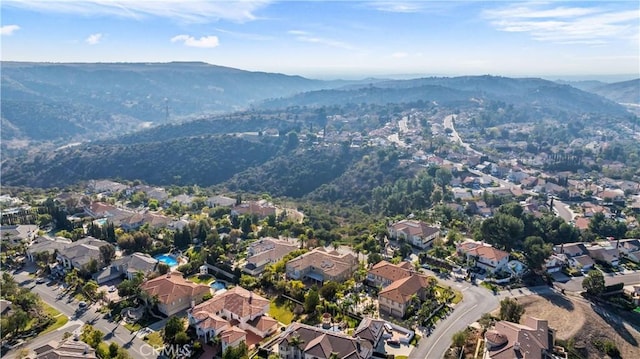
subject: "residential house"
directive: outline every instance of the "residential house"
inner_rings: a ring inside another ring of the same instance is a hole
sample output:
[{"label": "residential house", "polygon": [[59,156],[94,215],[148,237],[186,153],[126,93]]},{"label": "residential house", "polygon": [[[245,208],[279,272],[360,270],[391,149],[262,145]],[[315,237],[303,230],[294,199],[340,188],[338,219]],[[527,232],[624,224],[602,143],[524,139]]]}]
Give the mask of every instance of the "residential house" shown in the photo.
[{"label": "residential house", "polygon": [[299,248],[299,244],[295,242],[267,237],[251,243],[247,251],[247,255],[246,264],[242,271],[254,276],[262,273],[267,265],[277,262],[290,253]]},{"label": "residential house", "polygon": [[113,247],[111,243],[91,237],[86,237],[72,243],[59,251],[58,250],[57,259],[65,268],[70,269],[74,268],[80,270],[91,270],[87,267],[92,261],[96,260],[96,270],[104,267],[109,259],[104,258],[101,249],[103,247]]},{"label": "residential house", "polygon": [[220,206],[225,207],[233,207],[236,203],[236,199],[228,197],[217,195],[218,196],[213,196],[208,198],[206,201],[207,206],[211,207],[211,208]]},{"label": "residential house", "polygon": [[636,263],[640,263],[640,239],[627,239],[623,240],[616,241],[616,246],[624,257]]},{"label": "residential house", "polygon": [[40,359],[97,359],[96,351],[87,344],[81,341],[76,341],[69,338],[62,341],[63,342],[52,341],[34,349],[36,355],[35,358]]},{"label": "residential house", "polygon": [[383,260],[374,265],[367,273],[367,279],[370,285],[384,288],[396,281],[411,276],[414,272],[414,267],[410,262],[404,261],[397,265]]},{"label": "residential house", "polygon": [[158,301],[158,310],[164,314],[170,316],[194,306],[202,302],[205,294],[211,293],[211,288],[206,285],[193,283],[183,278],[182,273],[174,271],[147,281],[141,285],[141,289],[150,297],[157,297]]},{"label": "residential house", "polygon": [[94,275],[94,278],[98,284],[102,284],[111,280],[124,277],[131,280],[135,277],[137,273],[142,273],[146,278],[156,272],[159,262],[157,259],[153,258],[147,254],[139,253],[133,253],[133,254],[116,259],[108,266],[100,272]]},{"label": "residential house", "polygon": [[483,269],[491,273],[494,273],[506,268],[509,260],[509,253],[495,248],[492,246],[481,242],[467,241],[457,245],[457,253],[460,255],[464,255],[467,261],[472,261],[475,265],[475,266]]},{"label": "residential house", "polygon": [[597,261],[603,262],[612,266],[616,268],[619,264],[620,254],[618,248],[610,246],[593,245],[586,248],[591,258]]},{"label": "residential house", "polygon": [[628,285],[623,287],[623,291],[626,295],[630,297],[632,302],[637,306],[640,306],[640,285]]},{"label": "residential house", "polygon": [[373,348],[369,341],[354,337],[349,336],[340,332],[331,331],[297,322],[293,322],[278,337],[273,343],[273,347],[269,348],[282,359],[311,359],[315,358],[320,359],[327,359],[334,356],[344,359],[368,359],[372,357],[373,353]]},{"label": "residential house", "polygon": [[569,260],[569,264],[572,268],[576,268],[581,270],[582,272],[586,272],[592,269],[595,264],[595,261],[588,255],[578,255],[580,256],[570,257]]},{"label": "residential house", "polygon": [[3,299],[0,299],[0,314],[5,315],[9,312],[11,311],[13,304],[11,301]]},{"label": "residential house", "polygon": [[375,319],[371,317],[364,317],[357,328],[354,330],[353,337],[359,338],[367,341],[371,344],[373,348],[376,348],[380,342],[384,337],[391,337],[391,334],[387,332],[387,330],[385,327],[386,321],[379,319]]},{"label": "residential house", "polygon": [[271,215],[276,215],[276,207],[272,204],[265,200],[256,201],[244,202],[239,205],[235,205],[232,209],[232,214],[238,214],[236,215],[247,214],[256,215],[260,218],[265,218]]},{"label": "residential house", "polygon": [[403,318],[410,303],[413,296],[417,296],[420,300],[425,300],[426,294],[426,290],[431,284],[428,277],[420,274],[415,274],[405,278],[397,280],[379,292],[378,298],[379,304],[379,310],[397,318]]},{"label": "residential house", "polygon": [[514,323],[506,321],[500,321],[495,324],[495,328],[485,333],[485,359],[511,359],[515,358],[528,359],[551,359],[555,340],[555,331],[549,328],[547,321],[527,316],[525,316],[523,324]]},{"label": "residential house", "polygon": [[315,249],[289,261],[286,265],[286,271],[287,277],[297,280],[301,280],[308,278],[321,283],[325,281],[330,281],[341,282],[350,278],[357,269],[359,262],[355,255],[349,252],[342,254],[336,251],[328,251],[323,248],[315,248]]},{"label": "residential house", "polygon": [[87,189],[89,193],[99,193],[112,194],[129,188],[129,186],[116,182],[108,180],[90,180],[88,184]]},{"label": "residential house", "polygon": [[575,243],[565,243],[558,246],[554,246],[554,253],[559,254],[563,254],[570,258],[589,254],[584,244],[580,242]]},{"label": "residential house", "polygon": [[546,272],[550,274],[552,273],[559,272],[564,266],[568,261],[567,257],[563,254],[552,254],[550,257],[545,260],[544,269],[545,267]]},{"label": "residential house", "polygon": [[[278,330],[278,321],[267,316],[270,304],[269,300],[251,292],[239,286],[235,287],[196,306],[188,314],[188,321],[196,330],[197,336],[209,340],[219,335],[223,339],[227,333],[227,339],[232,339],[239,335],[238,328],[246,335],[248,330],[263,339]],[[233,346],[234,339],[228,343]]]},{"label": "residential house", "polygon": [[234,326],[226,330],[221,333],[220,336],[222,348],[221,348],[223,353],[230,347],[236,347],[242,342],[246,342],[247,334],[244,330]]},{"label": "residential house", "polygon": [[391,238],[399,239],[403,239],[415,246],[423,249],[430,247],[434,239],[438,238],[440,234],[440,229],[436,227],[432,227],[421,221],[411,220],[402,220],[391,225],[388,229]]},{"label": "residential house", "polygon": [[40,236],[36,238],[32,244],[28,247],[26,251],[26,255],[27,259],[31,261],[35,261],[37,253],[41,253],[46,252],[52,256],[70,246],[73,243],[70,239],[62,237],[57,237],[53,238]]},{"label": "residential house", "polygon": [[0,227],[0,239],[9,241],[10,243],[15,244],[25,241],[25,242],[29,242],[36,238],[38,231],[38,225],[7,225]]}]

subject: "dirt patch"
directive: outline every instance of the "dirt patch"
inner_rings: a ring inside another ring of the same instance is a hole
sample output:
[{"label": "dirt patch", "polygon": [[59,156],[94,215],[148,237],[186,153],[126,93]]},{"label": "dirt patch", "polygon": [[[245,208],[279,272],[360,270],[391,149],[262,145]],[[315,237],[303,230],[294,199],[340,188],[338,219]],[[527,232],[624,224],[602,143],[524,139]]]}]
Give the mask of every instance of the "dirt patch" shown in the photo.
[{"label": "dirt patch", "polygon": [[[640,334],[637,329],[640,318],[633,318],[638,314],[627,312],[619,312],[614,309],[605,309],[600,306],[595,306],[590,303],[579,298],[554,294],[541,296],[535,295],[518,298],[518,302],[525,306],[525,314],[549,321],[550,327],[556,330],[556,338],[567,341],[571,340],[578,349],[574,352],[585,358],[601,358],[605,355],[594,346],[594,342],[608,340],[614,342],[619,350],[622,358],[640,358]],[[629,322],[633,322],[634,328]]]},{"label": "dirt patch", "polygon": [[[548,320],[550,327],[556,329],[556,339],[567,340],[575,336],[585,324],[584,306],[576,305],[571,301],[562,297],[569,304],[559,305],[557,296],[546,296],[544,297],[537,295],[518,298],[518,302],[525,306],[525,315],[529,315],[538,318]],[[554,298],[557,301],[553,302]]]}]

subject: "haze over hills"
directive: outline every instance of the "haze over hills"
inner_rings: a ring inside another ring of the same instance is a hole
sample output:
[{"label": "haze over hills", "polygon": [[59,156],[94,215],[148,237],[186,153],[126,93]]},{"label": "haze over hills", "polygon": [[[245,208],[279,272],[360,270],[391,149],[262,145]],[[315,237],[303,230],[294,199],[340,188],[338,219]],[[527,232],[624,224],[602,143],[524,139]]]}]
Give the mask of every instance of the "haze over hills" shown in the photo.
[{"label": "haze over hills", "polygon": [[196,62],[151,63],[42,63],[2,62],[2,140],[24,139],[40,141],[77,138],[90,139],[112,133],[123,133],[153,124],[165,123],[169,118],[176,119],[200,113],[215,113],[226,112],[245,108],[251,104],[268,98],[288,96],[301,92],[339,86],[349,82],[336,81],[330,82],[272,73],[254,72]]},{"label": "haze over hills", "polygon": [[[33,141],[64,138],[70,141],[80,136],[86,139],[96,138],[101,133],[116,135],[147,121],[162,123],[166,96],[171,113],[194,114],[203,108],[231,111],[180,123],[168,123],[131,133],[73,147],[19,154],[5,153],[2,166],[3,182],[8,185],[60,186],[95,178],[140,179],[152,184],[197,184],[205,186],[220,184],[230,179],[229,187],[245,190],[264,190],[265,178],[272,178],[272,184],[295,183],[306,185],[281,187],[276,194],[301,197],[349,172],[367,151],[327,152],[317,148],[312,152],[297,148],[297,139],[284,137],[290,131],[307,133],[310,146],[315,132],[326,126],[329,118],[333,119],[332,127],[338,137],[343,129],[365,134],[382,126],[400,111],[418,108],[424,111],[445,111],[495,109],[499,115],[492,127],[507,121],[536,124],[546,119],[583,119],[581,126],[593,126],[599,118],[615,121],[634,117],[623,106],[599,96],[570,86],[534,78],[516,79],[492,76],[470,76],[450,78],[425,78],[409,80],[368,80],[357,82],[334,81],[327,82],[277,74],[256,73],[198,63],[140,64],[41,64],[7,63],[3,65],[2,84],[3,140],[27,139]],[[305,164],[285,181],[278,168],[297,166],[295,160]],[[315,160],[333,168],[330,176],[323,176],[324,165],[312,165]],[[259,136],[247,139],[235,135],[248,132]],[[260,156],[246,148],[260,148],[264,149]],[[327,160],[337,153],[342,160]],[[339,118],[359,119],[354,123]],[[234,107],[246,110],[233,112]]]}]

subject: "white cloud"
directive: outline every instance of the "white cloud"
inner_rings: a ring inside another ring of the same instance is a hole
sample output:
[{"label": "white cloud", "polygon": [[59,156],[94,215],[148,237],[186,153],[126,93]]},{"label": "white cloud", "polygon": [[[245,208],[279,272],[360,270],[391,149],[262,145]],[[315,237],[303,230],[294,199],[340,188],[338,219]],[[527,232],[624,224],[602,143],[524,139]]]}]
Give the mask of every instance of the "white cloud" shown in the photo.
[{"label": "white cloud", "polygon": [[258,17],[253,13],[269,4],[267,0],[228,1],[182,0],[160,0],[154,1],[138,0],[26,0],[4,0],[3,5],[45,12],[77,14],[88,16],[98,16],[107,15],[139,19],[144,17],[155,16],[173,19],[188,23],[208,23],[223,19],[238,22],[244,22],[254,20]]},{"label": "white cloud", "polygon": [[194,37],[187,35],[181,34],[183,35],[178,35],[172,38],[170,42],[183,42],[185,46],[195,47],[202,48],[214,48],[219,46],[219,40],[217,36],[203,36],[198,39]]},{"label": "white cloud", "polygon": [[0,28],[0,35],[5,36],[5,35],[8,36],[12,35],[14,32],[20,29],[20,26],[16,25],[6,25],[1,27]]},{"label": "white cloud", "polygon": [[100,33],[94,33],[96,34],[92,34],[85,39],[85,42],[90,45],[94,45],[98,44],[102,40],[102,36],[104,36]]},{"label": "white cloud", "polygon": [[394,58],[400,59],[401,58],[405,58],[409,56],[409,54],[405,52],[396,52],[391,55]]},{"label": "white cloud", "polygon": [[377,1],[367,4],[377,10],[386,12],[403,13],[411,13],[420,12],[423,8],[421,2],[411,2],[389,1]]},{"label": "white cloud", "polygon": [[483,14],[497,29],[507,32],[518,32],[529,33],[534,40],[568,44],[600,44],[609,42],[615,39],[632,39],[640,31],[638,19],[639,15],[638,10],[614,10],[598,7],[574,7],[556,6],[549,4],[518,4],[499,9],[487,10]]},{"label": "white cloud", "polygon": [[288,33],[295,36],[296,40],[303,42],[319,44],[327,46],[332,47],[349,50],[355,50],[355,47],[345,42],[328,38],[319,37],[309,32],[301,30],[289,30]]}]

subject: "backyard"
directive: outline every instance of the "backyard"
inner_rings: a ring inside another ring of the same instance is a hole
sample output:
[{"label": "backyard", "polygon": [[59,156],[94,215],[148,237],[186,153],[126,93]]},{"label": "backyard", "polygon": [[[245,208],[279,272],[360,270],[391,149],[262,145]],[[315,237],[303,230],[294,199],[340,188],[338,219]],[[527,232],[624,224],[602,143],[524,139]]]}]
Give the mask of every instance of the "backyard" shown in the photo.
[{"label": "backyard", "polygon": [[270,306],[269,315],[273,318],[286,325],[290,324],[294,318],[294,314],[292,310],[294,304],[290,302],[285,299],[279,297],[271,301]]}]

